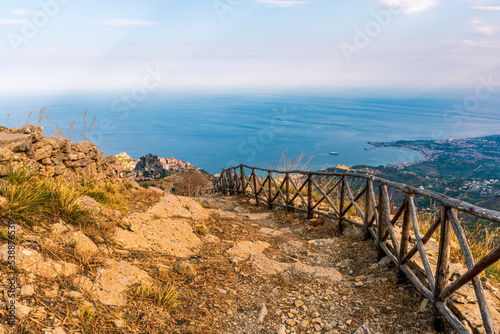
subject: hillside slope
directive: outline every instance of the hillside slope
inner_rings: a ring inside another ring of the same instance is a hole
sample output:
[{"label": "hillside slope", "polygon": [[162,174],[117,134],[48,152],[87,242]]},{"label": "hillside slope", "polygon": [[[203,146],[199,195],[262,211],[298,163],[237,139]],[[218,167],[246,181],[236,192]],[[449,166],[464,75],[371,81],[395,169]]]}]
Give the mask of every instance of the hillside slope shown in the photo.
[{"label": "hillside slope", "polygon": [[[78,202],[92,210],[97,218],[95,229],[106,230],[104,235],[60,221],[49,228],[16,226],[16,291],[14,300],[9,297],[8,239],[3,235],[0,241],[2,300],[8,302],[15,300],[18,319],[16,333],[317,333],[425,333],[430,331],[431,310],[421,305],[422,299],[411,285],[396,285],[395,269],[388,267],[386,260],[378,263],[372,242],[362,240],[360,231],[350,227],[343,235],[333,235],[330,228],[316,221],[306,221],[303,216],[279,211],[270,212],[238,198],[206,197],[197,201],[184,197],[132,189],[130,196],[136,199],[135,207],[127,213],[117,211],[84,196]],[[7,311],[0,314],[0,332],[12,333]]]}]

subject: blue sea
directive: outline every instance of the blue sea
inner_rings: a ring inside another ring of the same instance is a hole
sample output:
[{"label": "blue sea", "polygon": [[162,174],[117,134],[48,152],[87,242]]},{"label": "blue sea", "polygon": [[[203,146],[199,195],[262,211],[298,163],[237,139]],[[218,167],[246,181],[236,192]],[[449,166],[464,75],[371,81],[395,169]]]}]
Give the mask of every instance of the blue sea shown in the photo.
[{"label": "blue sea", "polygon": [[[381,141],[475,137],[500,134],[500,99],[497,95],[482,101],[469,111],[463,109],[465,99],[474,91],[416,94],[370,94],[359,96],[338,93],[241,93],[168,91],[129,96],[123,92],[89,93],[32,93],[5,95],[0,97],[0,124],[9,127],[24,125],[33,110],[30,124],[39,124],[38,112],[45,107],[48,118],[41,119],[47,135],[52,135],[59,126],[64,136],[78,142],[84,138],[84,112],[88,109],[86,130],[92,129],[88,135],[108,156],[125,152],[135,158],[151,153],[164,157],[173,157],[188,161],[212,173],[218,173],[224,168],[242,163],[255,166],[265,167],[277,165],[284,150],[288,159],[294,159],[303,152],[304,161],[312,157],[308,169],[315,170],[332,166],[365,164],[374,166],[400,163],[420,159],[419,153],[393,149],[366,150],[369,141]],[[73,134],[69,127],[74,121],[76,126]],[[95,115],[95,125],[90,126]],[[338,152],[337,156],[328,153]]]}]

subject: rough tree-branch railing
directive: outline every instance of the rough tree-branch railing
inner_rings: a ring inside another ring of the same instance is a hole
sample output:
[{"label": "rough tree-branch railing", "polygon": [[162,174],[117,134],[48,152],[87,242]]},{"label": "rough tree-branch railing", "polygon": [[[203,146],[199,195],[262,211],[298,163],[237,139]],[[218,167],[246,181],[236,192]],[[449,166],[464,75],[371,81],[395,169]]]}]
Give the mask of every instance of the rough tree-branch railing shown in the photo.
[{"label": "rough tree-branch railing", "polygon": [[[240,165],[222,171],[215,190],[221,192],[232,194],[246,194],[271,207],[277,206],[296,211],[307,213],[308,218],[318,215],[334,219],[340,232],[346,222],[356,225],[364,229],[366,238],[374,237],[378,248],[378,257],[388,256],[397,267],[399,279],[408,278],[423,296],[431,301],[435,312],[435,320],[438,321],[438,310],[460,334],[471,334],[447,305],[450,295],[468,283],[472,281],[486,334],[498,334],[479,274],[500,259],[500,245],[476,263],[473,257],[458,214],[465,214],[495,223],[500,223],[500,212],[489,210],[434,192],[390,181],[371,175],[346,172],[340,173],[298,171],[280,171]],[[415,196],[432,200],[439,206],[437,214],[424,236],[420,234],[419,215],[415,201]],[[450,282],[450,253],[451,239],[453,232],[457,238],[468,270],[455,281]],[[434,271],[424,247],[439,227],[440,229],[439,246],[437,262]],[[409,263],[417,253],[422,263],[427,280],[421,281]],[[399,192],[403,198],[394,210],[395,201],[391,201],[389,193]],[[411,248],[410,235],[413,231],[415,243]],[[327,207],[331,211],[319,210],[320,204]],[[402,217],[401,230],[396,226]]]}]

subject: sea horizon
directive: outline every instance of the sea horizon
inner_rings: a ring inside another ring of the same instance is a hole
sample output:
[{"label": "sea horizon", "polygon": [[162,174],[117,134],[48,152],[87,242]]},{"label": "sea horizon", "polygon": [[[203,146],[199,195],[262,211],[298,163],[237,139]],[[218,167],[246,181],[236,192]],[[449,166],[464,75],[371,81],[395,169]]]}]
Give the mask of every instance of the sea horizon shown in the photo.
[{"label": "sea horizon", "polygon": [[[276,166],[285,150],[287,158],[293,160],[303,152],[303,162],[312,157],[307,169],[316,170],[339,165],[351,166],[360,164],[373,166],[388,165],[419,160],[422,156],[417,152],[390,148],[366,150],[371,142],[402,140],[424,140],[480,137],[499,133],[500,117],[496,107],[499,98],[490,98],[472,113],[459,112],[453,108],[466,98],[465,92],[404,95],[398,97],[378,96],[374,93],[368,97],[352,96],[340,97],[338,93],[242,93],[163,91],[151,93],[144,98],[125,101],[122,94],[114,92],[99,93],[27,94],[20,100],[16,94],[2,97],[0,104],[0,124],[9,127],[24,125],[32,111],[31,124],[37,124],[40,109],[45,108],[50,121],[45,117],[41,120],[47,136],[52,135],[59,126],[64,136],[76,141],[84,139],[84,114],[87,109],[87,130],[93,130],[86,136],[99,146],[106,156],[125,152],[136,159],[149,153],[168,158],[173,157],[187,161],[214,174],[228,167],[241,164],[267,168]],[[74,133],[68,130],[75,121]],[[90,126],[95,116],[95,125]]]}]

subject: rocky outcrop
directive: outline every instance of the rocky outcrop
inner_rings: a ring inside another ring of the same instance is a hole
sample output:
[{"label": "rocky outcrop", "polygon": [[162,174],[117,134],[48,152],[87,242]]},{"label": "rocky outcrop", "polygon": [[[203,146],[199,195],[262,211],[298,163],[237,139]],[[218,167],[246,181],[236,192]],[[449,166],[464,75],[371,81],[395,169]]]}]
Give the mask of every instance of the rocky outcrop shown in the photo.
[{"label": "rocky outcrop", "polygon": [[150,283],[152,280],[148,274],[142,270],[124,261],[118,261],[111,259],[106,259],[105,266],[99,269],[95,282],[91,283],[88,279],[81,280],[78,285],[85,291],[94,294],[104,305],[125,305],[127,301],[127,289],[132,285],[138,283]]},{"label": "rocky outcrop", "polygon": [[22,128],[0,128],[0,175],[5,175],[10,165],[14,167],[27,166],[38,170],[41,174],[51,177],[60,175],[69,180],[78,182],[91,179],[102,181],[118,182],[125,177],[124,169],[115,156],[103,157],[103,152],[94,144],[90,142],[72,143],[67,139],[60,137],[44,137],[43,127],[27,126]]},{"label": "rocky outcrop", "polygon": [[[75,274],[78,268],[75,264],[49,259],[33,249],[29,249],[22,247],[17,247],[15,254],[16,267],[30,273],[32,273],[48,279],[57,276],[70,276]],[[6,262],[8,261],[9,251],[8,245],[3,245],[0,249],[0,260]]]},{"label": "rocky outcrop", "polygon": [[158,158],[158,156],[148,155],[140,158],[135,167],[135,172],[140,172],[145,173],[148,175],[158,175],[164,172],[164,168],[161,164]]},{"label": "rocky outcrop", "polygon": [[126,250],[145,250],[165,254],[169,254],[182,258],[194,255],[192,249],[200,246],[202,242],[199,237],[195,235],[191,226],[185,219],[207,219],[209,215],[198,203],[190,198],[180,197],[169,194],[163,197],[160,201],[146,212],[142,213],[135,213],[130,216],[121,224],[123,228],[118,228],[114,235],[115,242]]}]

